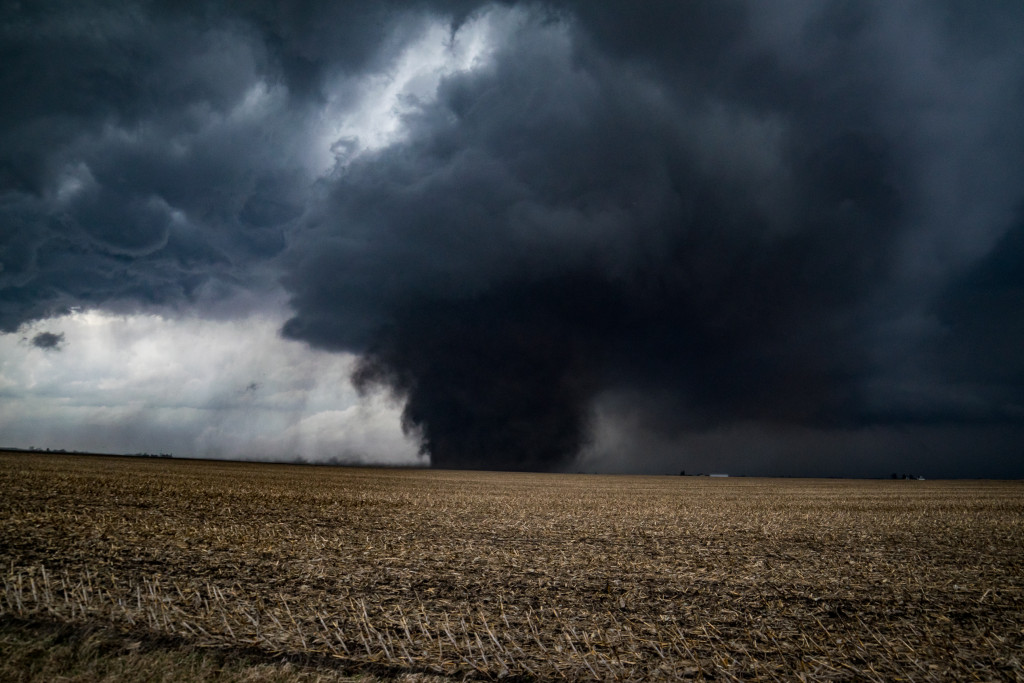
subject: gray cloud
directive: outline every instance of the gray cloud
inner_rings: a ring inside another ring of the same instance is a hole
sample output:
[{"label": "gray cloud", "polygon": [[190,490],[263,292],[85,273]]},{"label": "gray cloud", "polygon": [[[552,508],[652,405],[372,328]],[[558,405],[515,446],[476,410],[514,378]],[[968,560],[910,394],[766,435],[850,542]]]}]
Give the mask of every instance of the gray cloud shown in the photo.
[{"label": "gray cloud", "polygon": [[65,341],[65,336],[63,333],[41,332],[33,336],[30,343],[36,348],[50,351],[51,350],[59,351],[62,347]]},{"label": "gray cloud", "polygon": [[195,306],[232,290],[273,287],[262,264],[284,248],[283,228],[302,213],[305,192],[310,183],[298,138],[311,113],[303,103],[290,101],[278,65],[256,31],[234,17],[212,15],[208,25],[199,17],[134,7],[115,10],[76,4],[65,8],[8,8],[4,19],[4,92],[18,93],[4,113],[0,138],[0,218],[8,228],[0,241],[0,329],[13,330],[24,320],[42,317],[76,305],[123,308]]},{"label": "gray cloud", "polygon": [[[876,430],[985,430],[995,472],[1005,473],[1009,434],[1024,420],[1018,236],[1024,202],[1024,60],[1020,3],[789,3],[771,6],[742,2],[422,3],[413,4],[253,3],[244,10],[147,5],[116,12],[88,6],[4,10],[2,84],[23,96],[0,117],[0,329],[9,330],[69,306],[184,311],[219,317],[243,297],[258,301],[283,287],[294,313],[282,333],[320,348],[361,355],[354,379],[364,391],[381,385],[405,403],[404,422],[437,465],[527,469],[565,468],[600,440],[604,424],[629,423],[630,443],[689,443],[750,424],[803,454],[812,442],[844,463],[872,442],[892,451],[907,443]],[[335,123],[362,106],[373,83],[391,82],[431,21],[448,25],[450,50],[481,21],[489,22],[488,53],[470,68],[447,71],[434,86],[410,86],[393,107],[401,132],[376,147]]]},{"label": "gray cloud", "polygon": [[[354,164],[336,177],[307,244],[297,242],[287,284],[297,313],[284,332],[322,346],[365,352],[360,385],[383,384],[407,399],[406,424],[420,434],[435,463],[505,468],[559,466],[587,442],[591,405],[601,391],[627,391],[648,397],[649,425],[659,431],[702,430],[740,419],[843,429],[877,422],[974,419],[943,394],[957,393],[944,362],[920,375],[914,396],[892,398],[881,412],[875,391],[890,384],[892,369],[879,366],[878,332],[938,299],[959,265],[951,258],[921,274],[903,260],[956,239],[974,246],[1008,229],[999,219],[1019,197],[1022,172],[1020,126],[1001,116],[1021,94],[987,91],[953,75],[910,87],[919,76],[936,76],[944,60],[972,63],[972,39],[942,34],[951,28],[921,7],[909,18],[882,7],[792,8],[781,37],[744,6],[682,8],[709,43],[647,39],[662,26],[682,26],[680,18],[631,16],[630,8],[598,6],[563,22],[535,14],[506,38],[492,69],[448,78],[434,103],[410,118],[411,141]],[[996,185],[975,196],[974,214],[986,216],[974,234],[963,234],[964,212],[940,220],[932,202],[952,189],[935,187],[930,164],[940,154]],[[939,97],[967,136],[1000,138],[1003,149],[966,147],[945,132],[928,128]],[[991,54],[1008,71],[999,80],[1021,80],[1021,60],[1009,44]],[[901,343],[900,364],[933,339],[920,334]],[[930,42],[912,51],[927,63],[899,63],[909,41]],[[982,388],[976,400],[988,406],[998,397]]]}]

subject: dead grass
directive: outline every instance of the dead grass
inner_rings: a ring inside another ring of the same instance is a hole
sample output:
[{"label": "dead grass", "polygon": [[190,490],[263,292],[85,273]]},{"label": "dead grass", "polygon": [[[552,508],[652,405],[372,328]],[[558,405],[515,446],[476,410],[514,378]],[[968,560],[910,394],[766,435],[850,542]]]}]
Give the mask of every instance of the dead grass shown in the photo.
[{"label": "dead grass", "polygon": [[831,481],[544,475],[297,467],[232,463],[0,454],[1,615],[158,634],[195,647],[252,648],[269,656],[303,657],[321,672],[578,679],[1024,680],[1024,483],[1012,482]]},{"label": "dead grass", "polygon": [[196,647],[184,641],[155,637],[144,632],[124,633],[109,627],[24,620],[0,617],[0,680],[10,683],[124,683],[198,681],[217,683],[369,683],[382,680],[374,676],[349,676],[331,669],[271,659],[258,653]]}]

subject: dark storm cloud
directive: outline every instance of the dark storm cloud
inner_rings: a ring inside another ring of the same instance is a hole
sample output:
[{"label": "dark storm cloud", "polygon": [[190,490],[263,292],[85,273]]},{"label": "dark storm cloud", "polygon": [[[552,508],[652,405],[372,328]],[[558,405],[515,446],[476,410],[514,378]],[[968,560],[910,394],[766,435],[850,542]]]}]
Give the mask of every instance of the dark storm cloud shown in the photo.
[{"label": "dark storm cloud", "polygon": [[960,417],[987,422],[1024,423],[1024,282],[1024,207],[1014,224],[987,256],[972,266],[967,272],[951,281],[935,304],[943,333],[929,342],[929,362],[942,370],[960,402],[949,406],[948,414],[935,416],[938,420]]},{"label": "dark storm cloud", "polygon": [[36,5],[8,3],[3,11],[0,84],[6,103],[0,116],[0,265],[0,329],[13,330],[23,321],[56,313],[72,305],[124,308],[193,306],[232,290],[270,287],[262,262],[284,249],[283,227],[301,215],[309,182],[296,138],[309,115],[302,103],[288,102],[288,76],[254,25],[211,9],[186,14],[145,4],[118,6],[82,3]]},{"label": "dark storm cloud", "polygon": [[65,336],[63,333],[41,332],[31,338],[31,343],[34,347],[45,350],[60,350],[65,341]]},{"label": "dark storm cloud", "polygon": [[[988,29],[972,35],[941,8],[834,4],[753,10],[740,4],[626,5],[587,3],[560,21],[537,13],[506,40],[491,69],[448,78],[435,102],[410,119],[411,140],[340,172],[287,281],[297,313],[284,332],[322,346],[366,352],[358,384],[382,384],[406,399],[406,427],[419,433],[435,464],[508,468],[558,467],[587,441],[591,402],[604,391],[643,396],[649,426],[662,431],[701,430],[740,420],[847,429],[888,421],[972,421],[974,416],[954,401],[958,371],[977,379],[967,360],[944,357],[918,374],[908,395],[892,397],[893,369],[936,341],[920,329],[888,350],[878,340],[908,318],[929,316],[929,305],[965,267],[956,250],[979,250],[1009,227],[998,218],[1021,194],[1021,65],[1020,46],[1006,30],[993,45]],[[973,398],[986,410],[1020,413],[1019,379],[1010,377],[1010,394],[987,385]],[[971,208],[947,205],[960,181],[979,186]],[[997,316],[1020,324],[1020,302],[1007,299]],[[937,252],[922,274],[913,262],[923,250]],[[939,336],[952,321],[931,318]],[[945,167],[928,167],[939,155],[951,155]],[[942,202],[954,215],[941,216],[931,202]],[[1005,350],[1017,363],[1021,346]],[[960,134],[979,146],[960,145]]]},{"label": "dark storm cloud", "polygon": [[[173,2],[110,8],[75,4],[3,9],[0,86],[16,96],[0,115],[0,328],[8,330],[68,306],[212,310],[238,291],[268,291],[280,278],[295,312],[282,333],[315,346],[363,355],[354,380],[363,390],[382,385],[405,402],[405,422],[437,465],[538,469],[562,467],[591,440],[597,404],[616,407],[600,419],[622,419],[668,443],[740,424],[838,434],[861,429],[999,424],[1004,432],[1024,420],[1020,229],[1024,192],[1024,7],[1018,3],[633,3],[323,3],[180,7]],[[453,45],[472,22],[490,16],[493,54],[481,66],[444,77],[435,98],[404,102],[403,137],[380,149],[359,151],[358,140],[311,139],[330,107],[357,100],[362,76],[387,72],[432,16],[450,25]]]},{"label": "dark storm cloud", "polygon": [[[329,94],[344,103],[355,93],[325,93],[325,82],[358,80],[364,70],[384,69],[427,16],[427,6],[384,3],[248,3],[238,11],[215,4],[69,2],[65,3],[7,3],[0,11],[0,87],[5,103],[0,116],[0,330],[14,331],[22,322],[60,312],[74,305],[121,308],[202,306],[233,291],[274,288],[275,276],[265,265],[286,246],[286,232],[306,210],[311,187],[321,172],[309,158],[320,141],[328,158],[330,141],[310,140]],[[453,22],[465,17],[471,5],[455,2],[445,8]]]}]

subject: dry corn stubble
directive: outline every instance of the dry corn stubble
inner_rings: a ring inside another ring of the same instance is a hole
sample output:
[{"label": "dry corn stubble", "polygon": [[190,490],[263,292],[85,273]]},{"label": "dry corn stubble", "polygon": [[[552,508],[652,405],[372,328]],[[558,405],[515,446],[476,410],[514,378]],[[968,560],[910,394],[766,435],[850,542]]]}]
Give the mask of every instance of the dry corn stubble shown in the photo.
[{"label": "dry corn stubble", "polygon": [[596,679],[751,678],[969,680],[1024,679],[1024,485],[1020,482],[942,482],[729,479],[516,474],[305,467],[217,462],[13,454],[0,455],[0,560],[5,570],[0,615],[111,625],[171,636],[198,645],[254,647],[269,653],[306,654],[321,663],[456,676]]}]

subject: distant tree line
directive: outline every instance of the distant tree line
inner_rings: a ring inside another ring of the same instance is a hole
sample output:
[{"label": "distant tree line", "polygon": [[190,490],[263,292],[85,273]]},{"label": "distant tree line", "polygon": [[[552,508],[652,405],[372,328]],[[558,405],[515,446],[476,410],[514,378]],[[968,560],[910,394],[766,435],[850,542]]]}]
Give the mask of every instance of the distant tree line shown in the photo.
[{"label": "distant tree line", "polygon": [[[26,450],[33,452],[39,452],[65,454],[76,454],[91,455],[95,453],[87,451],[60,449],[43,448],[31,446]],[[137,457],[164,458],[172,458],[174,454],[168,453],[160,453],[138,452],[131,454],[124,454]]]}]

